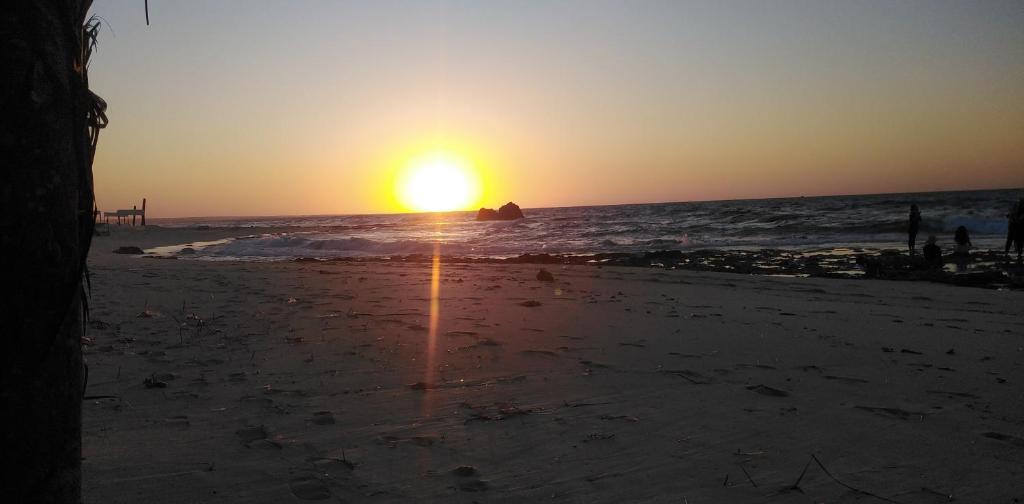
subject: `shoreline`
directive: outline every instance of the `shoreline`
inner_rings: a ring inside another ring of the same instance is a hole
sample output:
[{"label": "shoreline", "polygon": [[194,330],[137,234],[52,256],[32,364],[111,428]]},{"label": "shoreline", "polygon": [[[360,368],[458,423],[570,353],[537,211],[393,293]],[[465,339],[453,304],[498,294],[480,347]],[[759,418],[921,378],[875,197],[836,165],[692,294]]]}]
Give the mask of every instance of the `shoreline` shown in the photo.
[{"label": "shoreline", "polygon": [[[526,253],[510,257],[470,257],[455,255],[441,255],[443,262],[454,264],[519,264],[617,266],[731,273],[757,275],[855,279],[875,279],[921,281],[995,289],[1024,289],[1024,266],[997,250],[975,250],[963,271],[956,269],[956,255],[944,255],[945,268],[941,269],[932,268],[901,250],[860,247],[837,248],[730,250],[714,249],[668,250],[632,253],[616,252],[581,254]],[[181,254],[179,250],[203,243],[211,243],[254,236],[247,228],[154,228],[146,230],[119,230],[112,236],[103,238],[121,246],[129,244],[143,248],[147,259],[180,259],[204,261],[346,263],[430,263],[434,256],[422,254],[383,256],[264,258],[255,259],[195,257]],[[287,233],[295,228],[273,228],[265,233]]]}]

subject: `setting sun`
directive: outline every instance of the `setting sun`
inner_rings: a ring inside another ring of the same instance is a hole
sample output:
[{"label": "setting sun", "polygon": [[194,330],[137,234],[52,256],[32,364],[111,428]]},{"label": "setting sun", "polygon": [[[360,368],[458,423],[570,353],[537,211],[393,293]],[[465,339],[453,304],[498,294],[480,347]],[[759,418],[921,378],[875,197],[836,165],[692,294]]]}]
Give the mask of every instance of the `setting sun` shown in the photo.
[{"label": "setting sun", "polygon": [[477,202],[480,196],[480,183],[478,177],[465,163],[453,156],[442,154],[432,154],[411,160],[399,180],[396,190],[398,198],[402,205],[411,210],[429,212],[437,212],[467,209]]}]

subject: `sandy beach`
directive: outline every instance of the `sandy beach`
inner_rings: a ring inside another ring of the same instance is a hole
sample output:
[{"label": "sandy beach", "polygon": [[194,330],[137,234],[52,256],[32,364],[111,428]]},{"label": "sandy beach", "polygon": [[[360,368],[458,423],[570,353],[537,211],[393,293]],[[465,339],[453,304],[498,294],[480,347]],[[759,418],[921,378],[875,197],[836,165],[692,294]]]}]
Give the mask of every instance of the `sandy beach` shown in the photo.
[{"label": "sandy beach", "polygon": [[1023,293],[912,282],[795,278],[594,266],[553,267],[554,282],[537,281],[538,265],[439,264],[437,327],[431,327],[432,270],[429,264],[373,263],[229,262],[149,259],[111,253],[121,245],[148,247],[223,238],[244,231],[150,229],[121,229],[94,240],[90,261],[92,291],[85,355],[89,370],[83,425],[83,482],[86,502],[528,502],[907,502],[1016,502],[1024,497],[1024,387]]}]

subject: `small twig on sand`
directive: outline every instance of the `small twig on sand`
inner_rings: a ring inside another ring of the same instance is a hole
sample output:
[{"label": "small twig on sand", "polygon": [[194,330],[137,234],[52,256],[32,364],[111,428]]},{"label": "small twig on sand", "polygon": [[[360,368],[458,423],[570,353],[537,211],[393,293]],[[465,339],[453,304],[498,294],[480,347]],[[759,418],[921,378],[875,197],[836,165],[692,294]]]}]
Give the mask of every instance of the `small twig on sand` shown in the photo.
[{"label": "small twig on sand", "polygon": [[830,472],[816,456],[812,453],[811,457],[819,466],[830,479],[848,489],[861,494],[873,497],[883,501],[895,504],[901,504],[899,501],[893,500],[849,485],[839,480],[834,476]]},{"label": "small twig on sand", "polygon": [[802,492],[799,485],[806,473],[812,461],[809,459],[795,483],[790,487],[789,486],[788,490],[796,490]]},{"label": "small twig on sand", "polygon": [[753,487],[757,488],[757,485],[752,478],[745,468],[741,463],[739,466],[746,477]]}]

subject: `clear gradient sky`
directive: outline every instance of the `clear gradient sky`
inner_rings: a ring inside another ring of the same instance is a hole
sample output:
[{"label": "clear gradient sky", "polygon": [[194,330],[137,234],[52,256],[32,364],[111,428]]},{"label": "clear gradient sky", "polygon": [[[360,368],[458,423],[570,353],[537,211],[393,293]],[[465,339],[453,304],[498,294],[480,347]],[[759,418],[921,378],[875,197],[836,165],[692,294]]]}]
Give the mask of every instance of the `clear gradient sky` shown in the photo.
[{"label": "clear gradient sky", "polygon": [[495,207],[511,199],[526,207],[1008,187],[1024,187],[1024,1],[597,1],[229,1],[150,0],[151,26],[144,25],[143,0],[96,0],[92,11],[109,22],[91,66],[91,86],[109,102],[110,126],[101,134],[95,168],[100,209],[125,208],[147,196],[152,216],[259,215],[397,212],[391,193],[395,169],[406,157],[436,146],[470,159],[483,175],[485,204]]}]

